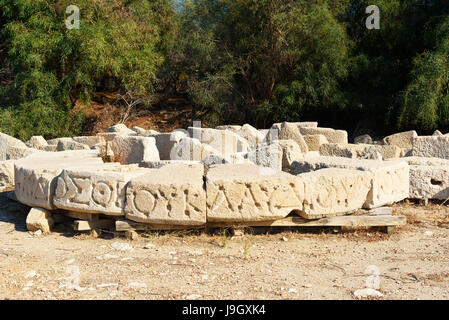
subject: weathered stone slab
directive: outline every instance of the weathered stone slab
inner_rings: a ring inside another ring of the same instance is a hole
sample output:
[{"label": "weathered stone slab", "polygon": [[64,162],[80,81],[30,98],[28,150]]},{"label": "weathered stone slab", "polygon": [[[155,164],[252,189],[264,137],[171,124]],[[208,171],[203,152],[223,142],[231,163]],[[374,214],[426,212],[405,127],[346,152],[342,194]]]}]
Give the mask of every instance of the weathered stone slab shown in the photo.
[{"label": "weathered stone slab", "polygon": [[388,136],[383,139],[383,143],[386,145],[395,145],[399,147],[408,151],[408,150],[412,149],[412,145],[413,139],[417,137],[418,136],[416,131],[415,130],[411,130],[411,131],[402,132],[398,133]]},{"label": "weathered stone slab", "polygon": [[57,144],[57,151],[79,150],[88,150],[90,149],[88,145],[74,141],[75,140],[59,140]]},{"label": "weathered stone slab", "polygon": [[44,147],[49,145],[48,144],[47,141],[41,136],[33,136],[26,142],[26,146],[32,148],[43,150]]},{"label": "weathered stone slab", "polygon": [[419,136],[414,138],[413,139],[411,156],[429,157],[436,157],[445,159],[449,159],[449,136]]},{"label": "weathered stone slab", "polygon": [[102,136],[97,135],[95,136],[85,136],[73,137],[73,140],[76,142],[86,145],[90,148],[91,148],[97,144],[101,143],[105,143],[105,138]]},{"label": "weathered stone slab", "polygon": [[243,138],[237,134],[231,131],[227,130],[220,130],[207,128],[193,127],[188,127],[188,132],[191,138],[199,140],[203,144],[209,145],[214,149],[218,151],[222,156],[227,157],[227,155],[233,154],[241,152],[246,152],[248,149],[248,142]]},{"label": "weathered stone slab", "polygon": [[364,171],[347,169],[323,169],[299,175],[295,186],[296,192],[303,201],[303,205],[301,210],[296,211],[299,215],[307,219],[311,219],[341,215],[355,211],[363,206],[371,189],[372,173]]},{"label": "weathered stone slab", "polygon": [[144,161],[155,161],[160,160],[159,156],[159,152],[156,146],[156,141],[154,137],[126,136],[116,136],[109,144],[114,154],[115,160],[123,164],[138,164]]},{"label": "weathered stone slab", "polygon": [[330,128],[324,128],[316,127],[318,128],[308,127],[300,127],[299,129],[301,134],[304,135],[312,135],[321,134],[325,136],[329,142],[330,143],[348,143],[348,135],[346,131],[344,130],[337,130]]},{"label": "weathered stone slab", "polygon": [[373,158],[373,154],[377,152],[381,155],[383,159],[396,158],[403,156],[403,150],[395,145],[380,145],[358,144],[344,144],[328,143],[320,146],[320,155],[327,156],[332,156],[364,159],[369,158],[367,159]]},{"label": "weathered stone slab", "polygon": [[307,135],[303,136],[306,143],[309,151],[319,151],[321,145],[329,143],[327,139],[324,135],[318,134],[316,135]]},{"label": "weathered stone slab", "polygon": [[27,148],[27,146],[21,141],[20,140],[0,132],[0,161],[8,160],[7,155],[7,151],[9,147]]},{"label": "weathered stone slab", "polygon": [[[309,151],[306,143],[303,137],[298,128],[298,126],[293,123],[287,122],[283,122],[280,124],[273,124],[267,136],[268,143],[272,143],[278,140],[292,140],[296,142],[300,148],[300,151],[304,153]],[[273,134],[277,132],[277,137]]]},{"label": "weathered stone slab", "polygon": [[124,215],[126,185],[131,179],[147,173],[149,169],[139,168],[135,166],[117,166],[108,168],[107,166],[98,166],[98,168],[72,169],[63,170],[57,179],[57,184],[54,195],[53,204],[58,208],[80,212],[91,213],[99,213],[118,216]]},{"label": "weathered stone slab", "polygon": [[91,151],[65,151],[56,153],[48,152],[42,152],[33,154],[25,158],[15,161],[14,167],[15,189],[17,198],[20,202],[32,207],[34,206],[49,209],[53,209],[57,208],[53,204],[53,197],[56,187],[56,177],[61,173],[63,169],[71,167],[76,167],[95,166],[103,164],[102,159],[98,157],[98,153]]},{"label": "weathered stone slab", "polygon": [[0,161],[0,190],[4,189],[5,188],[9,188],[14,186],[14,160],[7,160],[3,161]]},{"label": "weathered stone slab", "polygon": [[436,199],[445,200],[449,198],[449,168],[447,165],[443,166],[415,165],[410,165],[410,198],[419,199]]},{"label": "weathered stone slab", "polygon": [[175,132],[167,133],[162,133],[150,136],[155,138],[156,142],[157,150],[158,148],[160,160],[170,160],[171,152],[174,146],[183,138],[187,137],[187,133],[183,131],[173,131]]},{"label": "weathered stone slab", "polygon": [[393,203],[404,199],[408,197],[410,180],[409,175],[409,167],[406,162],[398,159],[396,160],[385,161],[371,160],[353,159],[342,157],[319,156],[321,157],[309,157],[293,162],[291,168],[291,173],[296,175],[307,172],[319,170],[325,168],[340,168],[351,169],[366,171],[373,173],[370,192],[363,207],[368,208],[372,208]]},{"label": "weathered stone slab", "polygon": [[182,165],[173,165],[169,164],[159,169],[146,169],[152,171],[137,178],[132,179],[128,185],[126,192],[126,201],[125,214],[127,219],[133,220],[138,222],[155,224],[184,225],[202,225],[206,223],[206,193],[203,187],[203,178],[204,168],[202,164]]},{"label": "weathered stone slab", "polygon": [[32,154],[41,152],[42,151],[36,149],[25,147],[10,146],[7,148],[6,155],[6,159],[9,160],[15,160],[27,157]]},{"label": "weathered stone slab", "polygon": [[449,166],[449,160],[435,157],[425,157],[411,156],[409,157],[405,157],[401,158],[401,160],[406,161],[409,165],[424,166]]},{"label": "weathered stone slab", "polygon": [[262,168],[258,166],[250,164],[243,164],[231,165],[225,164],[210,167],[206,176],[207,208],[207,220],[213,222],[233,222],[264,221],[280,219],[288,215],[293,209],[302,209],[302,197],[296,194],[296,178],[289,174],[268,168]]}]

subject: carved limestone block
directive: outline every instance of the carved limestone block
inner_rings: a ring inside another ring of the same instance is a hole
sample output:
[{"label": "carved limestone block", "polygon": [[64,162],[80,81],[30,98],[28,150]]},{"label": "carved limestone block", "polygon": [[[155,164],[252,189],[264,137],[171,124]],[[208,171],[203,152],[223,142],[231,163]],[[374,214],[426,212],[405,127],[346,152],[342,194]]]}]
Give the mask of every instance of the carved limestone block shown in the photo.
[{"label": "carved limestone block", "polygon": [[132,166],[132,170],[127,171],[123,170],[128,166],[115,167],[111,167],[109,171],[101,166],[97,169],[65,169],[57,179],[57,185],[55,190],[54,205],[59,208],[74,211],[90,213],[99,213],[118,216],[124,215],[125,200],[127,183],[133,178],[145,173],[149,170]]},{"label": "carved limestone block", "polygon": [[144,223],[159,224],[182,225],[202,225],[206,223],[206,193],[203,187],[203,180],[204,166],[201,164],[168,164],[158,169],[149,169],[147,174],[131,180],[126,191],[126,201],[125,214],[128,219]]},{"label": "carved limestone block", "polygon": [[266,221],[280,219],[286,216],[293,210],[298,210],[302,209],[302,199],[303,195],[299,193],[296,184],[297,179],[291,175],[280,171],[251,164],[226,164],[209,167],[206,178],[207,202],[207,217],[208,221],[219,222],[237,222]]}]

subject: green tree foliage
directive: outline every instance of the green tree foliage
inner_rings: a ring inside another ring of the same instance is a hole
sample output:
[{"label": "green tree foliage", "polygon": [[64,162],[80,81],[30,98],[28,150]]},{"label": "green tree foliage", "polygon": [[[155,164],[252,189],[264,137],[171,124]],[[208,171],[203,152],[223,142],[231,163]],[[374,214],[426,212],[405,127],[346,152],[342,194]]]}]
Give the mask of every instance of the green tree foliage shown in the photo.
[{"label": "green tree foliage", "polygon": [[[96,89],[106,86],[140,93],[153,90],[159,66],[163,63],[165,52],[171,47],[174,12],[170,0],[149,1],[143,0],[80,0],[76,1],[24,0],[0,0],[0,8],[2,24],[2,36],[9,42],[8,57],[11,70],[14,76],[11,93],[14,97],[15,104],[3,111],[0,128],[25,140],[34,133],[42,134],[48,137],[75,134],[81,130],[82,118],[81,110],[74,108],[78,101],[87,105]],[[80,10],[80,28],[68,30],[65,24],[67,5],[77,5]]]},{"label": "green tree foliage", "polygon": [[[76,134],[80,132],[83,121],[83,108],[87,108],[94,92],[101,90],[179,96],[207,113],[209,124],[250,122],[258,126],[269,127],[273,121],[319,120],[321,124],[353,130],[359,121],[364,119],[384,133],[411,128],[427,132],[437,127],[449,131],[449,0],[125,0],[0,0],[0,62],[6,65],[0,69],[0,130],[24,139],[33,134],[42,134],[48,137]],[[65,26],[65,7],[70,4],[77,5],[81,11],[81,29],[69,31]],[[368,14],[364,11],[371,4],[380,8],[380,30],[368,30],[365,25]]]}]

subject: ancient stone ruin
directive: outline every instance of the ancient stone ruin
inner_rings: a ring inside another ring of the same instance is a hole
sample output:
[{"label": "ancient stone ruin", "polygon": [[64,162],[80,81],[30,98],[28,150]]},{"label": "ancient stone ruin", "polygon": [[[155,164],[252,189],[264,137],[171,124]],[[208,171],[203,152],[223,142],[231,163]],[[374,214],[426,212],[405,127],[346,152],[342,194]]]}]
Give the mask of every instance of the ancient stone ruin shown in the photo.
[{"label": "ancient stone ruin", "polygon": [[247,124],[220,126],[214,129],[196,126],[168,133],[161,133],[136,127],[132,130],[121,124],[95,136],[52,139],[48,141],[37,135],[25,143],[0,132],[0,188],[14,188],[11,197],[32,208],[27,219],[28,229],[49,232],[54,220],[61,216],[74,217],[76,231],[107,227],[121,231],[147,229],[193,228],[211,225],[283,226],[287,225],[368,226],[394,227],[405,223],[405,217],[391,215],[390,205],[408,198],[424,200],[449,198],[449,135],[420,136],[414,131],[403,132],[386,137],[381,141],[372,141],[371,137],[357,137],[355,141],[364,143],[349,144],[347,131],[319,127],[317,122],[276,123],[269,130],[259,130]]}]

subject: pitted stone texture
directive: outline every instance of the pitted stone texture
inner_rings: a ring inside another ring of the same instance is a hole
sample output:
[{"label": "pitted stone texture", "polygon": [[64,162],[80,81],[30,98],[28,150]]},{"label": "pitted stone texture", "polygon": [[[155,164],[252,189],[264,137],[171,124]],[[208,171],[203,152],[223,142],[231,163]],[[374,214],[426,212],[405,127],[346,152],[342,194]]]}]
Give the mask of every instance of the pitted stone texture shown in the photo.
[{"label": "pitted stone texture", "polygon": [[90,149],[88,145],[74,141],[75,140],[59,140],[57,144],[57,151],[79,150],[88,150]]},{"label": "pitted stone texture", "polygon": [[299,175],[296,184],[296,192],[303,201],[303,209],[296,212],[301,216],[307,219],[311,219],[341,215],[347,214],[361,208],[364,204],[371,189],[372,173],[358,170],[342,169],[324,169]]},{"label": "pitted stone texture", "polygon": [[8,160],[4,161],[0,161],[0,190],[4,189],[5,188],[9,188],[14,186],[14,160]]},{"label": "pitted stone texture", "polygon": [[203,178],[204,168],[202,164],[180,165],[174,165],[170,164],[158,169],[146,169],[151,171],[145,175],[132,179],[129,184],[126,191],[126,203],[125,212],[126,218],[132,220],[143,223],[174,225],[202,225],[206,223],[206,193],[203,187]]},{"label": "pitted stone texture", "polygon": [[443,135],[439,130],[435,130],[433,134],[431,135],[434,136],[443,136]]},{"label": "pitted stone texture", "polygon": [[319,151],[321,145],[329,143],[327,139],[324,135],[318,134],[316,135],[307,135],[303,136],[306,143],[309,151]]},{"label": "pitted stone texture", "polygon": [[160,160],[174,160],[170,158],[172,149],[181,139],[187,137],[187,132],[183,131],[175,131],[170,133],[163,133],[150,136],[154,137],[156,141],[156,145],[159,153]]},{"label": "pitted stone texture", "polygon": [[358,144],[344,144],[328,143],[320,146],[320,155],[327,156],[332,156],[352,158],[359,158],[361,159],[370,158],[370,154],[371,155],[377,152],[385,159],[394,158],[400,158],[403,154],[403,150],[395,145],[380,145]]},{"label": "pitted stone texture", "polygon": [[124,215],[126,185],[131,179],[147,173],[149,169],[140,168],[133,166],[98,166],[98,168],[72,169],[64,170],[58,178],[54,196],[53,204],[58,208],[79,212],[92,213],[99,213],[118,216]]},{"label": "pitted stone texture", "polygon": [[6,159],[9,160],[15,160],[27,157],[32,154],[41,152],[42,151],[36,149],[25,147],[10,146],[7,148],[6,155]]},{"label": "pitted stone texture", "polygon": [[86,145],[90,148],[100,143],[105,143],[105,138],[101,136],[97,135],[95,136],[85,136],[73,137],[73,140],[78,143],[80,143]]},{"label": "pitted stone texture", "polygon": [[413,138],[412,153],[411,151],[412,156],[429,157],[436,157],[445,159],[449,159],[449,136],[420,136]]},{"label": "pitted stone texture", "polygon": [[227,159],[227,155],[233,154],[241,152],[246,152],[248,149],[248,142],[243,138],[237,134],[231,131],[227,130],[221,130],[205,128],[193,127],[188,127],[188,132],[191,138],[199,140],[203,144],[209,145]]},{"label": "pitted stone texture", "polygon": [[401,148],[406,150],[406,152],[411,149],[412,149],[412,140],[418,136],[416,131],[412,130],[410,131],[409,131],[398,133],[388,136],[383,139],[383,144],[388,145],[395,145]]},{"label": "pitted stone texture", "polygon": [[113,126],[112,126],[106,130],[109,132],[115,133],[119,135],[136,135],[136,132],[126,127],[126,125],[122,124],[117,124]]},{"label": "pitted stone texture", "polygon": [[437,166],[415,165],[410,165],[410,198],[419,199],[437,199],[444,200],[449,198],[449,166]]},{"label": "pitted stone texture", "polygon": [[[267,135],[268,142],[272,143],[278,140],[292,140],[296,142],[300,148],[300,151],[304,153],[309,151],[306,143],[296,124],[288,122],[283,122],[279,124],[275,124],[271,127],[270,131]],[[277,133],[277,137],[272,134]]]},{"label": "pitted stone texture", "polygon": [[33,136],[26,142],[26,146],[32,148],[43,150],[44,147],[48,146],[48,144],[46,140],[41,136]]},{"label": "pitted stone texture", "polygon": [[98,153],[91,151],[66,151],[57,153],[43,152],[33,154],[26,158],[15,161],[14,175],[15,181],[15,189],[16,195],[19,201],[29,206],[35,206],[50,209],[55,209],[53,202],[53,198],[56,187],[56,177],[61,173],[63,169],[73,167],[97,166],[103,164],[102,160],[98,157]]},{"label": "pitted stone texture", "polygon": [[123,164],[138,164],[144,161],[155,161],[160,160],[159,156],[159,152],[156,146],[155,138],[151,137],[127,136],[116,136],[110,143],[110,148],[114,154],[115,160]]},{"label": "pitted stone texture", "polygon": [[367,171],[372,173],[371,189],[364,205],[365,208],[372,208],[400,201],[408,197],[410,181],[409,174],[409,167],[406,162],[398,159],[386,161],[371,160],[353,159],[342,157],[319,156],[321,157],[306,157],[299,161],[295,161],[292,165],[291,172],[296,175],[325,168],[342,168],[346,169]]},{"label": "pitted stone texture", "polygon": [[180,140],[172,149],[170,153],[170,159],[173,160],[196,161],[201,161],[210,156],[213,155],[222,157],[222,154],[209,145],[203,144],[197,139],[186,137]]},{"label": "pitted stone texture", "polygon": [[448,166],[449,168],[449,160],[435,157],[423,157],[411,156],[409,157],[404,157],[400,160],[406,161],[409,165],[428,166]]},{"label": "pitted stone texture", "polygon": [[337,130],[330,128],[324,128],[316,127],[318,128],[308,127],[300,127],[300,131],[302,135],[312,135],[321,134],[325,136],[329,142],[330,143],[348,143],[348,135],[346,131],[342,130]]},{"label": "pitted stone texture", "polygon": [[[282,147],[279,143],[279,141],[275,141],[277,142],[271,144],[263,143],[255,145],[250,146],[249,150],[245,157],[251,163],[259,165],[264,167],[268,167],[277,170],[282,170],[283,158],[283,151]],[[297,148],[299,148],[296,143],[292,141],[292,143],[295,143]],[[288,148],[286,148],[286,152],[289,152]]]},{"label": "pitted stone texture", "polygon": [[27,230],[33,232],[40,230],[45,234],[50,232],[50,228],[51,228],[53,224],[53,220],[50,212],[44,209],[36,207],[33,207],[28,214],[26,220]]},{"label": "pitted stone texture", "polygon": [[206,176],[207,206],[207,220],[213,222],[242,222],[275,220],[286,216],[293,210],[297,210],[302,209],[302,197],[296,193],[296,177],[286,173],[268,168],[264,168],[251,164],[225,165],[210,166]]},{"label": "pitted stone texture", "polygon": [[0,161],[8,160],[6,156],[8,148],[9,147],[27,148],[27,146],[21,141],[15,138],[0,132]]}]

